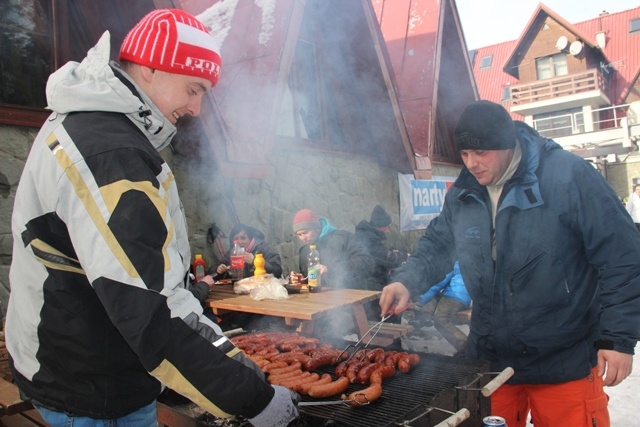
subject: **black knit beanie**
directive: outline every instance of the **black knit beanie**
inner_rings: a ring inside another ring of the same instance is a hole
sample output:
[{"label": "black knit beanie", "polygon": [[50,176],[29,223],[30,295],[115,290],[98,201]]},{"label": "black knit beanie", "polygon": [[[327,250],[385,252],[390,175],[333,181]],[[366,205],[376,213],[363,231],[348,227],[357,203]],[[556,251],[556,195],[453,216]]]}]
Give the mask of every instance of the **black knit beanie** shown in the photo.
[{"label": "black knit beanie", "polygon": [[515,127],[513,121],[505,108],[498,104],[488,101],[482,100],[471,103],[467,106],[462,113],[455,128],[454,135],[456,150],[499,150],[514,149],[516,140]]},{"label": "black knit beanie", "polygon": [[374,227],[383,227],[391,225],[391,219],[387,212],[386,212],[382,206],[376,205],[372,212],[370,221],[370,225]]}]

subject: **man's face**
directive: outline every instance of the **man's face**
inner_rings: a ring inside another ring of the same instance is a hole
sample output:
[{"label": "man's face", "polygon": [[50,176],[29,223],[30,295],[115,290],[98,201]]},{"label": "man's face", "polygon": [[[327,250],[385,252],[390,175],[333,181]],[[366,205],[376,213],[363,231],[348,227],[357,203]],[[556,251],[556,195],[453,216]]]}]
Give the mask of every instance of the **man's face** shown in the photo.
[{"label": "man's face", "polygon": [[296,232],[297,237],[304,243],[306,244],[310,244],[315,243],[319,235],[319,230],[317,229],[303,229]]},{"label": "man's face", "polygon": [[245,230],[240,230],[237,234],[233,236],[233,241],[237,240],[240,247],[245,248],[246,248],[250,241],[250,240]]},{"label": "man's face", "polygon": [[637,186],[635,190],[635,193],[640,196],[640,186]]},{"label": "man's face", "polygon": [[510,149],[506,150],[461,150],[460,154],[465,165],[474,176],[480,184],[484,186],[493,185],[502,177],[509,165],[513,157],[514,150]]},{"label": "man's face", "polygon": [[378,227],[374,227],[378,230],[381,231],[386,235],[390,234],[390,225],[386,225],[388,226]]},{"label": "man's face", "polygon": [[203,78],[165,72],[158,70],[153,70],[150,79],[150,84],[147,93],[153,102],[170,122],[175,125],[178,119],[187,114],[195,117],[199,115],[203,96],[211,89],[212,83],[208,80]]}]

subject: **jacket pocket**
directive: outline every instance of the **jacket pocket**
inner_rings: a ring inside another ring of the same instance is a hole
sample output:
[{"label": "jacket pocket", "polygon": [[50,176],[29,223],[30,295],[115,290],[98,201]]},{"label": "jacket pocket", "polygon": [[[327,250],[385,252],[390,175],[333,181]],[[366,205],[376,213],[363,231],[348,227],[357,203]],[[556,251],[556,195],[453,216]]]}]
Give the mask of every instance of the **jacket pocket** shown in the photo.
[{"label": "jacket pocket", "polygon": [[608,397],[604,395],[596,398],[587,400],[585,401],[586,417],[586,421],[585,425],[595,427],[610,427],[610,421],[607,408],[608,402]]},{"label": "jacket pocket", "polygon": [[553,311],[555,307],[565,306],[570,300],[570,291],[562,263],[550,254],[544,251],[540,251],[531,257],[508,277],[508,290],[512,310],[534,311],[539,313],[547,311]]}]

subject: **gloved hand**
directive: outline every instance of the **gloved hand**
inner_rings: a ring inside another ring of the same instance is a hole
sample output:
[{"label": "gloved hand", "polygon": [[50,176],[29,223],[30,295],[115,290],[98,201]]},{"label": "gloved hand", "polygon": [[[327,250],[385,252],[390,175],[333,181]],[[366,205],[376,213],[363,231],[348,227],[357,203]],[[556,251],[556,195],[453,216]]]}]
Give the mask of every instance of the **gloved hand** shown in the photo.
[{"label": "gloved hand", "polygon": [[264,410],[254,418],[248,419],[254,427],[286,427],[288,424],[299,416],[297,404],[300,400],[300,396],[296,393],[282,386],[273,385],[275,392],[274,397]]}]

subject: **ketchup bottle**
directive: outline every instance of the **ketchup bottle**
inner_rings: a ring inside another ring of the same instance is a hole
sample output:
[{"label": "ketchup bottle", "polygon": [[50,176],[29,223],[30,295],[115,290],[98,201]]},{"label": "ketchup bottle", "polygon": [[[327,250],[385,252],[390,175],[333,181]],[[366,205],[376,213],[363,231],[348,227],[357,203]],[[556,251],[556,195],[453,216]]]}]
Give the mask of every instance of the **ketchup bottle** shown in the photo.
[{"label": "ketchup bottle", "polygon": [[205,263],[203,259],[201,254],[196,254],[193,263],[193,270],[195,277],[195,281],[197,282],[201,280],[205,275]]}]

